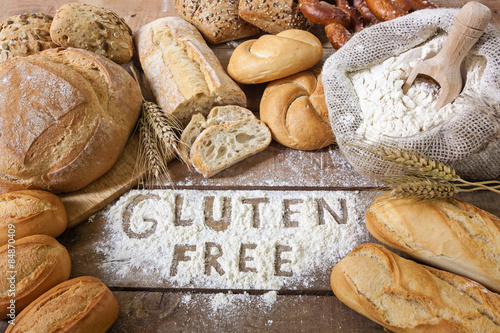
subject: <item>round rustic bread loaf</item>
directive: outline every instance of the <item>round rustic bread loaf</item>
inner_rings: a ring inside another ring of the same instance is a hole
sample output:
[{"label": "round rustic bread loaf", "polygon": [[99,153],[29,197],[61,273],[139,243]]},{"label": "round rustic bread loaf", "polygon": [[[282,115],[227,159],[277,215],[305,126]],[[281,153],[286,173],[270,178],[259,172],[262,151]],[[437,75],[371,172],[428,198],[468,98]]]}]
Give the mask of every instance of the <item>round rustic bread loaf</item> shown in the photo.
[{"label": "round rustic bread loaf", "polygon": [[18,15],[12,16],[0,21],[0,61],[17,56],[25,56],[36,53],[49,48],[58,47],[52,40],[50,36],[50,28],[53,18],[49,15],[42,13],[24,13]]},{"label": "round rustic bread loaf", "polygon": [[315,69],[299,73],[270,83],[265,90],[260,105],[260,118],[270,128],[274,140],[287,147],[302,150],[316,150],[332,144],[335,140],[328,117],[328,110],[325,101],[322,83],[320,69]]},{"label": "round rustic bread loaf", "polygon": [[50,30],[50,36],[55,43],[63,47],[71,47],[80,48],[92,51],[104,56],[120,64],[127,63],[131,58],[133,54],[133,45],[132,30],[121,17],[108,9],[87,4],[75,2],[61,6],[54,17]]},{"label": "round rustic bread loaf", "polygon": [[73,191],[82,188],[101,176],[111,168],[121,153],[139,115],[142,98],[139,86],[123,68],[109,60],[92,52],[79,49],[50,49],[31,56],[13,58],[0,63],[0,79],[2,86],[0,94],[0,189],[4,192],[25,189],[44,189],[55,193]]}]

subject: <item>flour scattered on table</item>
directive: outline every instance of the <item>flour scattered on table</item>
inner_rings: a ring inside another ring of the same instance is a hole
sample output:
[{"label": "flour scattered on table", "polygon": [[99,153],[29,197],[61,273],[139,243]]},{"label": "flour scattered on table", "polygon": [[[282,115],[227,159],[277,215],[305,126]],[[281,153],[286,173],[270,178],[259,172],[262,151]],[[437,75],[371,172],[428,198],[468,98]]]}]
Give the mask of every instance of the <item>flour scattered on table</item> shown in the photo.
[{"label": "flour scattered on table", "polygon": [[[342,191],[213,191],[191,190],[163,190],[143,191],[133,190],[125,194],[114,204],[107,207],[104,211],[106,222],[103,227],[104,239],[95,249],[104,259],[100,267],[117,281],[132,276],[136,280],[155,280],[154,284],[178,287],[200,287],[204,288],[274,290],[287,286],[302,288],[310,286],[318,279],[324,280],[333,266],[357,245],[367,241],[368,234],[364,225],[363,203],[359,202],[356,192]],[[276,293],[270,293],[263,300],[272,303],[276,298]],[[225,300],[221,296],[215,300],[217,307],[223,306]]]}]

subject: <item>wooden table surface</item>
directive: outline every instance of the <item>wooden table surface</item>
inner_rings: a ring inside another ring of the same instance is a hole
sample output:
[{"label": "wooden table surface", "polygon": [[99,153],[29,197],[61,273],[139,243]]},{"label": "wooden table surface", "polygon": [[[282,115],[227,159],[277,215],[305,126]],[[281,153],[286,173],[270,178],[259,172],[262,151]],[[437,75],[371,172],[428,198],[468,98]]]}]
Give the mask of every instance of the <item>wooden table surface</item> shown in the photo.
[{"label": "wooden table surface", "polygon": [[[179,286],[159,276],[150,276],[139,269],[125,276],[121,276],[103,266],[104,258],[94,250],[109,236],[105,233],[106,219],[102,212],[61,235],[58,240],[68,248],[72,261],[72,277],[90,275],[98,277],[110,287],[120,304],[120,316],[109,332],[384,332],[383,328],[344,306],[332,293],[329,284],[329,274],[332,267],[315,267],[303,277],[298,275],[293,282],[279,288],[276,297],[266,298],[273,289],[235,288],[206,286],[201,283],[192,282]],[[320,192],[343,191],[355,199],[359,207],[346,213],[354,215],[354,219],[363,220],[363,215],[376,193],[370,190],[379,185],[374,180],[357,174],[344,159],[335,145],[313,152],[306,152],[289,149],[273,142],[265,151],[246,160],[209,179],[205,179],[178,161],[169,164],[172,182],[164,186],[168,192],[171,188],[188,193],[222,193],[216,191],[235,191],[230,193],[256,191],[273,191],[284,197],[300,196]],[[173,0],[90,0],[86,3],[106,7],[124,17],[133,30],[160,17],[176,15]],[[53,15],[61,5],[70,1],[58,0],[0,0],[3,17],[21,13],[41,11]],[[458,197],[500,217],[500,195],[485,192],[458,195]],[[265,85],[243,86],[249,100],[249,108],[257,112],[260,97]],[[234,47],[230,42],[212,47],[225,67]],[[500,27],[500,0],[483,0],[479,1],[492,8],[492,22]],[[460,7],[468,1],[462,0],[435,0],[438,7]],[[320,36],[325,43],[325,59],[334,52],[324,36]],[[225,301],[217,309],[213,302],[222,295]],[[1,322],[3,330],[7,323]]]}]

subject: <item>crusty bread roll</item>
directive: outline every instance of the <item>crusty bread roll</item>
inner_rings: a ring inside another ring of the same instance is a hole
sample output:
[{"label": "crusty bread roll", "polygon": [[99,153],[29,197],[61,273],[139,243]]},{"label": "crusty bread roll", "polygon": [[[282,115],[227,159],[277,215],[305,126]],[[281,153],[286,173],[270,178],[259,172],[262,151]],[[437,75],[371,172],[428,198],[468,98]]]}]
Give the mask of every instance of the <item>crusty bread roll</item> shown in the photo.
[{"label": "crusty bread roll", "polygon": [[68,220],[66,210],[61,199],[56,195],[49,192],[37,190],[24,190],[5,193],[0,196],[0,229],[0,246],[6,244],[9,239],[20,239],[27,236],[38,234],[42,234],[51,236],[55,238],[63,233],[67,226]]},{"label": "crusty bread roll", "polygon": [[468,277],[484,285],[493,291],[500,292],[500,218],[478,208],[473,205],[454,198],[425,201],[418,201],[410,199],[397,199],[387,194],[378,197],[366,212],[366,226],[370,233],[381,242],[393,248],[430,265]]},{"label": "crusty bread roll", "polygon": [[270,143],[272,138],[269,130],[266,125],[256,118],[253,118],[210,126],[199,135],[191,147],[190,156],[192,163],[196,170],[208,178],[225,169],[265,149]]},{"label": "crusty bread roll", "polygon": [[[0,318],[4,319],[13,312],[7,307],[11,304],[11,299],[15,299],[15,314],[16,314],[45,292],[54,286],[68,279],[71,271],[71,263],[69,255],[65,247],[60,244],[57,240],[50,236],[44,235],[32,235],[18,240],[12,244],[6,244],[0,247],[0,278],[2,282],[0,284]],[[11,265],[8,259],[13,259],[15,264]],[[9,280],[13,275],[15,280]]]},{"label": "crusty bread roll", "polygon": [[49,49],[27,57],[12,58],[0,63],[0,78],[2,85],[0,92],[0,163],[0,184],[4,192],[25,189],[41,189],[56,193],[74,191],[84,187],[108,171],[119,157],[138,118],[142,101],[141,91],[137,83],[122,67],[111,61],[90,51],[70,48],[68,49]]},{"label": "crusty bread roll", "polygon": [[262,29],[262,30],[272,34],[276,34],[282,31],[290,29],[309,29],[312,25],[303,15],[296,0],[239,0],[238,12],[240,17],[244,20]]},{"label": "crusty bread roll", "polygon": [[500,295],[489,291],[477,282],[464,277],[419,264],[398,256],[381,245],[366,243],[358,246],[334,267],[331,274],[331,288],[341,302],[368,318],[393,332],[500,332]]},{"label": "crusty bread roll", "polygon": [[330,124],[321,79],[321,69],[309,70],[269,83],[263,94],[260,105],[260,118],[270,129],[274,140],[287,147],[302,150],[316,150],[332,144],[335,140]]},{"label": "crusty bread roll", "polygon": [[119,305],[112,292],[99,279],[89,276],[82,276],[63,282],[49,290],[34,301],[16,317],[15,325],[8,325],[6,333],[27,332],[62,332],[105,333],[117,319],[119,311]]},{"label": "crusty bread roll", "polygon": [[49,15],[42,13],[29,13],[25,13],[9,17],[0,21],[0,61],[17,56],[27,56],[49,48],[54,48],[58,46],[50,38],[50,28],[53,18]]},{"label": "crusty bread roll", "polygon": [[55,43],[63,47],[71,47],[84,49],[95,52],[117,63],[122,64],[126,63],[132,58],[134,46],[132,36],[132,30],[126,23],[124,19],[114,12],[105,8],[83,3],[74,2],[62,5],[57,11],[50,28],[50,36]]},{"label": "crusty bread roll", "polygon": [[190,121],[183,131],[180,138],[178,147],[179,153],[183,161],[192,166],[190,155],[190,151],[193,144],[197,137],[208,127],[215,125],[220,125],[224,123],[232,122],[245,119],[255,118],[255,115],[249,110],[239,106],[229,105],[227,106],[220,106],[214,107],[206,118],[200,113],[193,115]]},{"label": "crusty bread roll", "polygon": [[323,54],[323,48],[319,39],[309,32],[297,29],[290,29],[274,35],[264,35],[256,39],[248,40],[240,44],[234,51],[230,58],[227,70],[230,76],[235,80],[241,83],[248,84],[253,84],[267,82],[289,76],[310,68],[320,61]]},{"label": "crusty bread roll", "polygon": [[246,97],[241,89],[225,72],[216,56],[206,43],[202,36],[195,27],[182,19],[177,17],[165,17],[151,22],[140,28],[134,36],[139,58],[147,80],[159,106],[170,113],[185,125],[189,122],[193,114],[200,113],[207,115],[214,106],[221,105],[235,105],[246,106]]},{"label": "crusty bread roll", "polygon": [[216,44],[243,38],[253,36],[259,33],[260,29],[253,25],[241,19],[238,13],[238,4],[239,0],[175,0],[175,7],[177,14],[182,18],[196,27],[208,42]]}]

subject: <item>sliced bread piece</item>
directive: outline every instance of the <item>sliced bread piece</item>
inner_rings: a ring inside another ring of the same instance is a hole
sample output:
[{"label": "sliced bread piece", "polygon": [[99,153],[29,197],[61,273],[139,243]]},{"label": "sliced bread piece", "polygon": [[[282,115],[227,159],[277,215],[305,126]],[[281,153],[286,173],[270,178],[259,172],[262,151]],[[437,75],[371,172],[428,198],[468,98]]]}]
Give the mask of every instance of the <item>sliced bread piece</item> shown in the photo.
[{"label": "sliced bread piece", "polygon": [[203,174],[206,178],[210,177],[234,164],[263,150],[271,143],[271,132],[264,123],[257,119],[245,119],[240,121],[211,126],[201,133],[191,147],[190,157],[193,165],[197,171]]},{"label": "sliced bread piece", "polygon": [[206,129],[206,120],[202,113],[198,113],[193,115],[190,121],[187,126],[183,130],[178,144],[178,148],[179,154],[182,160],[188,165],[192,166],[189,154],[192,145],[200,133]]},{"label": "sliced bread piece", "polygon": [[189,123],[183,131],[179,141],[179,153],[181,157],[188,165],[193,166],[189,155],[191,147],[198,136],[204,130],[210,126],[247,119],[255,119],[255,115],[248,109],[235,105],[228,105],[226,106],[219,106],[212,108],[212,109],[206,119],[201,113],[193,115]]},{"label": "sliced bread piece", "polygon": [[225,123],[237,121],[245,119],[252,119],[256,118],[252,111],[240,106],[234,105],[229,105],[225,106],[219,106],[212,108],[212,109],[207,117],[207,127],[215,125],[219,125]]}]

